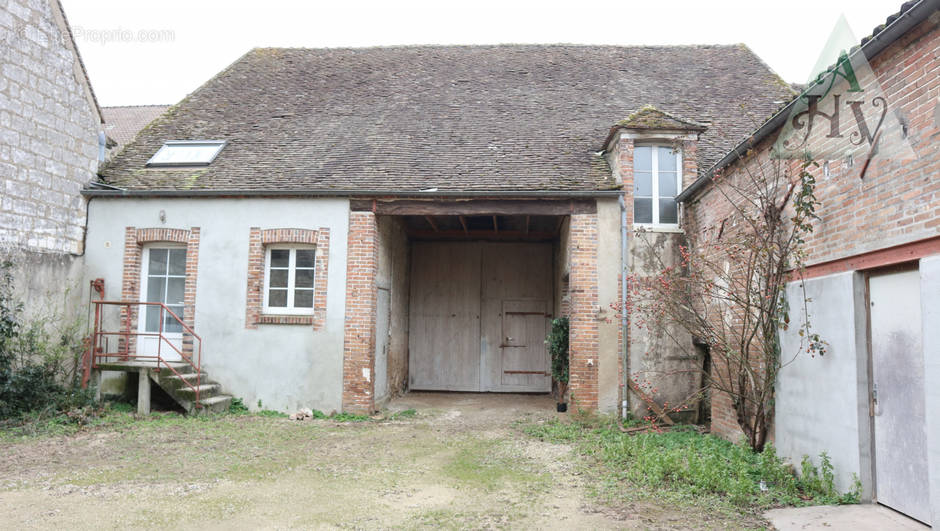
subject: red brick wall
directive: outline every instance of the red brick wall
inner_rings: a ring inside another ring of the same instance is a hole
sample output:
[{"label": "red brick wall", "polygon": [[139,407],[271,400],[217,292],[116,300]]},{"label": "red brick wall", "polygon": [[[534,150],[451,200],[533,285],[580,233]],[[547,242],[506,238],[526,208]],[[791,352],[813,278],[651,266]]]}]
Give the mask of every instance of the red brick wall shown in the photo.
[{"label": "red brick wall", "polygon": [[[324,327],[326,313],[330,232],[327,227],[317,230],[290,228],[262,229],[252,226],[249,237],[249,253],[246,316],[246,328],[257,328],[257,324],[283,324],[312,325],[315,331]],[[265,246],[279,243],[294,243],[315,245],[316,252],[314,306],[312,315],[271,315],[262,313],[263,305],[265,254]]]},{"label": "red brick wall", "polygon": [[343,383],[343,410],[348,412],[371,413],[374,409],[374,357],[377,304],[377,290],[376,281],[378,257],[376,216],[370,212],[350,212],[347,254],[346,308],[344,338]]},{"label": "red brick wall", "polygon": [[[872,68],[888,102],[888,120],[900,116],[908,125],[908,139],[917,160],[873,160],[864,177],[860,178],[863,161],[855,160],[851,166],[844,161],[829,162],[829,178],[824,176],[822,167],[814,170],[818,183],[816,194],[822,204],[818,213],[821,219],[814,223],[814,232],[807,237],[808,265],[823,263],[855,256],[871,251],[932,238],[940,234],[940,118],[940,49],[939,14],[929,19],[890,46],[870,62]],[[731,227],[731,208],[722,196],[709,187],[686,206],[684,219],[687,231],[699,241],[716,232],[723,223]],[[735,441],[741,435],[727,395],[714,393],[712,397],[712,432]],[[743,178],[741,163],[737,163],[724,170],[724,179]],[[764,159],[776,138],[775,134],[754,149]]]},{"label": "red brick wall", "polygon": [[598,302],[598,275],[597,270],[598,224],[596,214],[573,214],[570,219],[570,267],[568,289],[570,296],[569,368],[570,373],[569,386],[573,406],[585,409],[598,409],[598,326],[597,322]]}]

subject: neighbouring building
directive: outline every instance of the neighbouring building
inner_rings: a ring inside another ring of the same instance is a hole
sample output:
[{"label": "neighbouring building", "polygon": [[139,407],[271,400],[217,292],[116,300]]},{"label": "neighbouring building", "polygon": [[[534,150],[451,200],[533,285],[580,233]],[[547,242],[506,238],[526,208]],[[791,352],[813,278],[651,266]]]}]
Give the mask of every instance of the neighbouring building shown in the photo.
[{"label": "neighbouring building", "polygon": [[137,105],[133,106],[106,106],[101,108],[105,123],[104,130],[109,139],[113,140],[113,147],[108,151],[111,155],[118,153],[129,142],[135,138],[139,131],[143,129],[152,121],[168,109],[169,105]]},{"label": "neighbouring building", "polygon": [[29,315],[59,306],[63,319],[84,315],[87,290],[81,285],[86,217],[86,200],[80,191],[96,177],[99,161],[103,159],[105,138],[100,111],[59,2],[55,0],[23,2],[10,0],[0,10],[0,260],[13,262],[14,283]]},{"label": "neighbouring building", "polygon": [[[839,489],[850,490],[856,477],[862,483],[864,499],[877,501],[927,523],[940,523],[940,141],[940,1],[907,2],[852,53],[855,87],[842,75],[829,92],[819,93],[835,75],[805,94],[817,95],[818,115],[807,114],[809,101],[799,97],[780,111],[679,196],[686,214],[685,228],[693,240],[725,224],[730,213],[727,204],[714,189],[711,177],[721,169],[723,179],[740,178],[744,171],[737,155],[752,148],[760,158],[779,148],[798,113],[804,121],[816,119],[819,139],[805,148],[821,165],[814,170],[822,208],[807,243],[809,254],[803,274],[810,324],[828,344],[825,356],[800,355],[779,374],[776,399],[775,444],[778,452],[797,464],[805,454],[815,458],[823,451],[831,457]],[[712,431],[734,440],[740,434],[727,395],[717,394],[712,398]],[[793,353],[801,343],[797,325],[782,333],[782,352]],[[790,302],[803,300],[801,281],[795,280],[788,289]],[[838,64],[835,72],[849,73],[844,64]]]}]

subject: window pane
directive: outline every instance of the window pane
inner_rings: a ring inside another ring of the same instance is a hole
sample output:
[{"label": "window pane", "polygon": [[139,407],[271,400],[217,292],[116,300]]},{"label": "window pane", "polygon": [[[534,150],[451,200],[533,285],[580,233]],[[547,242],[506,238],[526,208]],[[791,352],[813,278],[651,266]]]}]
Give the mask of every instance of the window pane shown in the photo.
[{"label": "window pane", "polygon": [[159,332],[159,323],[161,308],[157,306],[147,306],[145,311],[146,313],[146,326],[145,330],[148,332]]},{"label": "window pane", "polygon": [[151,248],[149,254],[148,275],[162,275],[166,274],[167,257],[168,249],[159,249]]},{"label": "window pane", "polygon": [[289,263],[289,256],[290,250],[286,249],[272,249],[271,252],[271,267],[288,267]]},{"label": "window pane", "polygon": [[295,274],[295,288],[313,288],[314,273],[314,269],[298,269]]},{"label": "window pane", "polygon": [[658,167],[659,171],[669,171],[673,172],[676,171],[677,153],[670,147],[659,146],[657,150],[658,154]]},{"label": "window pane", "polygon": [[637,146],[634,151],[634,171],[652,171],[651,158],[651,154],[652,148],[649,146]]},{"label": "window pane", "polygon": [[184,285],[185,281],[184,278],[172,278],[172,277],[167,280],[167,285],[166,304],[181,304],[184,300]]},{"label": "window pane", "polygon": [[294,308],[313,308],[313,290],[295,290],[294,295]]},{"label": "window pane", "polygon": [[677,178],[674,172],[659,173],[659,188],[658,192],[660,197],[675,197],[677,194]]},{"label": "window pane", "polygon": [[659,217],[660,215],[659,223],[669,223],[673,224],[678,222],[677,215],[677,205],[674,198],[668,199],[659,199]]},{"label": "window pane", "polygon": [[635,172],[634,177],[634,196],[645,197],[651,197],[652,195],[651,172]]},{"label": "window pane", "polygon": [[147,302],[165,302],[165,289],[166,281],[165,277],[148,277],[147,286]]},{"label": "window pane", "polygon": [[287,289],[269,289],[268,304],[269,307],[287,307]]},{"label": "window pane", "polygon": [[286,288],[288,285],[288,269],[271,269],[270,272],[270,280],[269,287],[275,288],[279,287],[282,288]]},{"label": "window pane", "polygon": [[185,275],[185,264],[186,250],[178,248],[169,250],[169,275]]},{"label": "window pane", "polygon": [[652,223],[652,199],[648,198],[634,198],[634,223]]},{"label": "window pane", "polygon": [[296,267],[314,267],[315,263],[315,249],[297,249],[296,252]]},{"label": "window pane", "polygon": [[[182,333],[182,325],[171,315],[167,312],[164,313],[164,332],[175,333]],[[183,306],[168,306],[169,309],[175,314],[182,319],[183,315]],[[163,346],[165,347],[163,348],[172,350],[172,347]]]}]

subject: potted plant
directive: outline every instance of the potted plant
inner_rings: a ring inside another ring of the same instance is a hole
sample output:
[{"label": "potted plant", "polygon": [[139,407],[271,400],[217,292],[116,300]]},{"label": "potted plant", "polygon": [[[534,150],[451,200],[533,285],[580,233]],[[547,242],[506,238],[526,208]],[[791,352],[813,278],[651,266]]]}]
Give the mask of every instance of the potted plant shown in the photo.
[{"label": "potted plant", "polygon": [[556,398],[557,402],[556,408],[558,412],[567,412],[567,404],[566,397],[569,379],[569,321],[566,316],[552,320],[551,329],[546,341],[551,360],[551,372],[557,394]]}]

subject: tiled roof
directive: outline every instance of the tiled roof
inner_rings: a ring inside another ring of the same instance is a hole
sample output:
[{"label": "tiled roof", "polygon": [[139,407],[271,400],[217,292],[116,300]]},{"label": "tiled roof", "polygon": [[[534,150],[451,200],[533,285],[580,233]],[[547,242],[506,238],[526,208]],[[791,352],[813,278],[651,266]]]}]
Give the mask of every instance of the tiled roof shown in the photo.
[{"label": "tiled roof", "polygon": [[[335,191],[409,193],[434,187],[442,192],[480,191],[596,191],[615,186],[600,151],[610,127],[645,105],[710,125],[699,142],[700,166],[707,168],[794,93],[744,45],[644,47],[553,45],[502,45],[498,46],[434,46],[351,49],[258,49],[251,51],[148,126],[101,171],[102,182],[130,190],[293,192]],[[145,163],[166,140],[226,139],[228,143],[210,167],[184,169],[146,168]]]},{"label": "tiled roof", "polygon": [[103,114],[105,119],[105,133],[117,142],[114,153],[118,153],[124,145],[133,140],[137,133],[158,116],[168,109],[169,105],[141,105],[139,106],[120,106],[102,107]]}]

